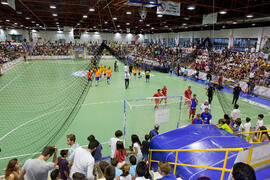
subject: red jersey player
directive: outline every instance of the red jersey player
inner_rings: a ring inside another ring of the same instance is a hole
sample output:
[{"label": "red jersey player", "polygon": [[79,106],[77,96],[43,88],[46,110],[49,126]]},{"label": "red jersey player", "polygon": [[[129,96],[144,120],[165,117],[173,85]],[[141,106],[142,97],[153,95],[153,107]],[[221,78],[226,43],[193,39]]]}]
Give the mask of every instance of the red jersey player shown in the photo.
[{"label": "red jersey player", "polygon": [[[164,95],[161,94],[161,90],[159,89],[158,88],[157,93],[155,93],[153,97],[160,97]],[[155,109],[159,108],[158,107],[158,104],[163,100],[161,99],[162,100],[158,99],[155,99],[155,104],[156,102]]]},{"label": "red jersey player", "polygon": [[191,86],[188,86],[188,87],[187,91],[186,89],[184,93],[185,97],[185,100],[184,105],[188,105],[188,107],[187,107],[189,111],[189,107],[191,103],[191,97],[192,93]]},{"label": "red jersey player", "polygon": [[[167,89],[165,84],[164,86],[161,91],[162,91],[162,95],[165,96],[167,96]],[[165,102],[166,105],[167,103],[167,98],[164,98]]]}]

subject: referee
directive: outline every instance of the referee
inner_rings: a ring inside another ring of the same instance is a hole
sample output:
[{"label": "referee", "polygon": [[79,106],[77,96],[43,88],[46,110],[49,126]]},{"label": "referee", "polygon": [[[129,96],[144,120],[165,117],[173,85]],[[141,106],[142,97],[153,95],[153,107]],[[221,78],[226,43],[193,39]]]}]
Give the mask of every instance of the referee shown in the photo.
[{"label": "referee", "polygon": [[125,83],[125,88],[126,90],[129,86],[129,82],[130,76],[129,72],[126,71],[124,75]]},{"label": "referee", "polygon": [[212,101],[213,100],[213,96],[215,92],[215,87],[214,89],[213,85],[209,84],[209,86],[207,90],[208,101],[210,105]]},{"label": "referee", "polygon": [[242,92],[242,90],[239,83],[238,82],[236,87],[234,87],[233,92],[233,99],[232,104],[237,104],[238,99],[240,95]]}]

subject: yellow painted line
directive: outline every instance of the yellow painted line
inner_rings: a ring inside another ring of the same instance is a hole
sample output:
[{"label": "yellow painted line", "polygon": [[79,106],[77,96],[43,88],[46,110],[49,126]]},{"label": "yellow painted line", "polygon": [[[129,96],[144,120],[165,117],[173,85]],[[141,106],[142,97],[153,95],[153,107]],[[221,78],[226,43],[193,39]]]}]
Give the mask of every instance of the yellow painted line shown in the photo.
[{"label": "yellow painted line", "polygon": [[152,156],[152,151],[150,151],[149,166],[149,172],[151,170],[151,166]]},{"label": "yellow painted line", "polygon": [[264,130],[260,131],[256,131],[244,132],[235,133],[236,135],[239,134],[252,134],[260,132],[270,132],[270,130]]},{"label": "yellow painted line", "polygon": [[226,151],[226,152],[224,160],[222,172],[221,176],[221,180],[223,180],[224,179],[224,175],[227,163],[228,155],[229,151]]},{"label": "yellow painted line", "polygon": [[229,148],[225,149],[150,149],[149,151],[164,152],[173,151],[177,152],[176,151],[182,152],[191,151],[242,151],[245,149],[243,148]]},{"label": "yellow painted line", "polygon": [[247,164],[250,164],[252,156],[253,150],[253,148],[250,148],[249,151],[248,157]]},{"label": "yellow painted line", "polygon": [[177,167],[176,163],[177,165],[178,156],[178,152],[177,150],[175,159],[174,172],[174,176],[176,173],[176,165]]},{"label": "yellow painted line", "polygon": [[255,167],[256,167],[270,163],[270,159],[268,160],[267,160],[254,164],[250,166]]}]

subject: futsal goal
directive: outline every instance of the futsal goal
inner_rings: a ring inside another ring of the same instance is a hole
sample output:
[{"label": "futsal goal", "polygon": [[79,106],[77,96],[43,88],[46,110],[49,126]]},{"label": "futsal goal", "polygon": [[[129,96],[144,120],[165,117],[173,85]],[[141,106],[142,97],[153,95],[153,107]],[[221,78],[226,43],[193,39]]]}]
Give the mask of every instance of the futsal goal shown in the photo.
[{"label": "futsal goal", "polygon": [[[155,124],[161,125],[159,132],[163,133],[177,128],[183,125],[185,125],[191,122],[188,118],[188,111],[184,104],[185,97],[181,95],[174,95],[176,96],[157,97],[153,97],[133,99],[128,99],[124,100],[124,124],[123,122],[124,130],[124,140],[126,146],[131,144],[131,134],[137,134],[143,141],[145,134],[149,134],[149,132],[153,129]],[[158,107],[155,107],[157,101],[158,103]]]}]

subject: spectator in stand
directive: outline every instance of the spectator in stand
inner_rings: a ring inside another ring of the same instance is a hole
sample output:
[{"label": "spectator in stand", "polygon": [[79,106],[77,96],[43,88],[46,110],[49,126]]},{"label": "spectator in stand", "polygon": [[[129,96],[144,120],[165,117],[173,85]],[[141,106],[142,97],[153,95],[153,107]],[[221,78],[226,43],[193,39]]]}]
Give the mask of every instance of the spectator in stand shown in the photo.
[{"label": "spectator in stand", "polygon": [[226,120],[226,124],[228,124],[229,125],[231,129],[233,129],[235,122],[234,124],[234,120],[233,120],[228,116],[230,115],[224,114],[224,119]]},{"label": "spectator in stand", "polygon": [[[248,117],[246,117],[246,122],[243,127],[243,132],[250,132],[251,130],[251,122],[250,124],[251,119]],[[249,141],[249,134],[243,134],[245,137],[246,141],[250,142]]]},{"label": "spectator in stand", "polygon": [[121,170],[118,168],[117,167],[119,160],[118,162],[118,158],[112,158],[111,160],[111,164],[115,169],[115,178],[117,178],[122,174],[122,170]]},{"label": "spectator in stand", "polygon": [[8,164],[4,171],[5,173],[5,179],[8,180],[17,180],[19,179],[19,175],[20,161],[19,163],[18,159],[14,158],[15,159],[11,159]]},{"label": "spectator in stand", "polygon": [[155,136],[159,135],[158,129],[159,131],[159,126],[157,123],[154,127],[154,129],[149,132],[150,140]]},{"label": "spectator in stand", "polygon": [[219,125],[215,125],[220,129],[223,129],[228,132],[232,134],[233,134],[233,132],[231,128],[226,124],[226,120],[224,119],[219,119],[218,124]]},{"label": "spectator in stand", "polygon": [[122,168],[121,169],[123,173],[120,175],[121,176],[116,179],[118,180],[134,180],[135,179],[133,175],[129,173],[130,169],[130,165],[128,164],[124,164]]},{"label": "spectator in stand", "polygon": [[[243,132],[244,129],[242,125],[241,126],[242,122],[240,118],[237,118],[235,121],[236,126],[234,127],[236,128],[233,128],[235,133],[239,133]],[[241,138],[242,140],[243,138],[243,134],[238,134],[237,136]]]},{"label": "spectator in stand", "polygon": [[249,165],[241,162],[237,162],[239,163],[234,164],[232,172],[232,176],[234,180],[256,180],[256,177],[254,169]]},{"label": "spectator in stand", "polygon": [[242,94],[242,90],[239,83],[238,82],[235,88],[234,86],[233,93],[233,99],[232,104],[237,104],[238,99],[241,94]]},{"label": "spectator in stand", "polygon": [[[46,146],[43,150],[41,154],[38,158],[34,159],[29,159],[27,160],[22,168],[22,170],[20,173],[20,180],[24,180],[24,176],[26,175],[26,179],[29,180],[47,180],[48,178],[48,172],[54,168],[57,164],[57,148],[55,147],[50,146]],[[53,155],[53,162],[45,162]]]},{"label": "spectator in stand", "polygon": [[69,163],[66,159],[68,155],[68,150],[62,150],[61,149],[60,154],[62,156],[58,157],[58,163],[60,174],[62,176],[60,176],[62,180],[67,180],[69,177]]},{"label": "spectator in stand", "polygon": [[88,179],[94,179],[93,171],[94,167],[95,160],[91,154],[96,148],[96,143],[90,143],[87,149],[83,149],[82,147],[76,148],[75,150],[70,157],[70,160],[73,164],[71,168],[70,174],[70,178],[72,178],[74,173],[78,172],[83,174]]},{"label": "spectator in stand", "polygon": [[147,162],[149,158],[148,159],[150,144],[150,140],[149,142],[150,138],[150,135],[146,134],[145,137],[145,139],[142,143],[142,149],[143,159],[141,160],[145,160],[143,161]]},{"label": "spectator in stand", "polygon": [[205,109],[208,108],[208,111],[211,112],[210,105],[207,99],[202,105],[201,104],[200,111],[201,113],[205,112]]},{"label": "spectator in stand", "polygon": [[263,121],[264,115],[263,114],[259,114],[258,116],[258,120],[256,124],[256,130],[260,130],[258,129],[264,125]]},{"label": "spectator in stand", "polygon": [[192,120],[192,124],[203,124],[203,120],[201,118],[201,114],[198,113],[196,116],[197,117]]},{"label": "spectator in stand", "polygon": [[253,138],[253,142],[265,142],[270,140],[270,137],[267,131],[267,128],[265,126],[261,126],[259,129],[259,131],[263,131],[261,134],[261,139],[259,139],[260,137],[260,133],[257,133],[257,136]]},{"label": "spectator in stand", "polygon": [[135,172],[137,164],[136,166],[137,162],[137,160],[135,156],[131,155],[133,156],[130,156],[129,160],[131,165],[130,168],[130,169],[129,173],[133,175],[135,178],[136,176],[136,172]]},{"label": "spectator in stand", "polygon": [[[50,175],[51,179],[52,180],[60,180],[60,173],[59,169],[54,169],[51,173]],[[62,179],[61,178],[61,180],[62,180]]]},{"label": "spectator in stand", "polygon": [[77,172],[73,174],[72,179],[73,180],[86,180],[86,176],[84,174]]},{"label": "spectator in stand", "polygon": [[136,180],[148,180],[153,179],[148,170],[148,168],[146,162],[142,161],[140,162],[139,162],[136,168]]},{"label": "spectator in stand", "polygon": [[75,144],[76,138],[77,137],[73,134],[69,134],[68,136],[67,134],[67,143],[70,147],[71,146],[69,150],[69,154],[68,152],[69,156],[69,160],[70,158],[70,157],[76,148],[80,147],[80,145],[76,143]]},{"label": "spectator in stand", "polygon": [[93,158],[94,156],[95,162],[98,162],[102,160],[102,156],[101,152],[102,150],[102,146],[99,142],[99,141],[96,140],[94,135],[90,135],[90,137],[89,135],[87,139],[89,142],[89,144],[93,143],[95,147],[95,149],[92,153]]},{"label": "spectator in stand", "polygon": [[121,169],[121,168],[125,163],[125,156],[127,155],[126,153],[126,149],[125,151],[124,145],[122,141],[117,141],[116,145],[116,149],[114,157],[118,158],[118,162],[119,160],[117,167]]},{"label": "spectator in stand", "polygon": [[109,163],[105,161],[101,161],[97,163],[94,165],[94,173],[97,179],[105,179],[105,175],[104,177],[105,172],[105,168],[110,165],[109,164]]},{"label": "spectator in stand", "polygon": [[111,156],[109,157],[114,158],[115,153],[116,149],[116,145],[117,141],[121,141],[121,139],[120,139],[123,134],[121,130],[117,130],[115,133],[115,137],[112,137],[109,142],[109,146],[111,147]]},{"label": "spectator in stand", "polygon": [[141,143],[138,136],[135,134],[134,133],[131,137],[133,151],[127,153],[127,154],[131,154],[136,155],[137,162],[141,161],[143,157],[142,156],[141,147]]},{"label": "spectator in stand", "polygon": [[240,105],[236,104],[234,105],[234,109],[231,113],[231,118],[234,122],[237,118],[241,118],[241,113],[239,109],[238,110],[239,106]]},{"label": "spectator in stand", "polygon": [[158,171],[163,177],[157,180],[176,180],[176,179],[175,175],[171,174],[170,173],[171,167],[169,163],[168,162],[164,162],[162,161],[158,163]]},{"label": "spectator in stand", "polygon": [[203,121],[203,124],[211,124],[211,122],[212,116],[210,112],[208,112],[208,108],[205,108],[205,112],[201,113],[201,117]]},{"label": "spectator in stand", "polygon": [[115,168],[112,166],[107,166],[105,170],[105,179],[108,180],[114,180],[116,176],[114,175],[116,175],[115,172]]}]

